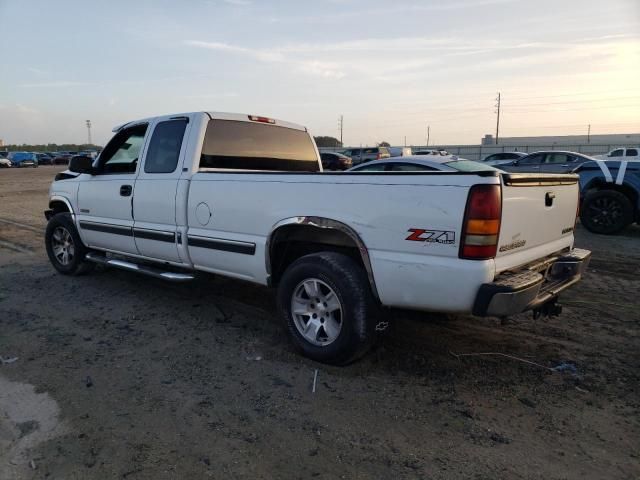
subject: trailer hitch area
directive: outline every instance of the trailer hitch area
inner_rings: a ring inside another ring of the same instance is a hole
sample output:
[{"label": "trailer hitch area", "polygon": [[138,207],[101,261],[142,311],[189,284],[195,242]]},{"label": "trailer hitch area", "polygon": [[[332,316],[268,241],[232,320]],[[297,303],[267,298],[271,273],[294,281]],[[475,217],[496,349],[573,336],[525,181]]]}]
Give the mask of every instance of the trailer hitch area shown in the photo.
[{"label": "trailer hitch area", "polygon": [[555,299],[543,304],[537,308],[533,309],[533,319],[537,319],[541,317],[550,317],[559,316],[562,312],[563,307]]}]

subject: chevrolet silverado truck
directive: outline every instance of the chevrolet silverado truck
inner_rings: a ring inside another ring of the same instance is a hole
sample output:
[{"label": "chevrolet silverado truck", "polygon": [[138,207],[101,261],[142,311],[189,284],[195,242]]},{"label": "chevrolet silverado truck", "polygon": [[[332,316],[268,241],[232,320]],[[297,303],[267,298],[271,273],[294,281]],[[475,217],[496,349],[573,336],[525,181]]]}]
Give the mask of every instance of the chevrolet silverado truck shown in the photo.
[{"label": "chevrolet silverado truck", "polygon": [[278,309],[294,343],[308,356],[322,362],[344,364],[363,354],[387,323],[388,307],[503,317],[530,310],[536,313],[559,314],[558,294],[581,279],[591,252],[573,247],[579,192],[577,175],[509,174],[488,167],[487,171],[425,171],[324,173],[316,145],[305,127],[261,116],[206,112],[200,112],[135,120],[119,127],[97,159],[74,157],[68,170],[57,175],[51,186],[45,240],[48,257],[58,272],[69,275],[83,274],[97,263],[177,282],[191,280],[196,272],[207,272],[276,288]]}]

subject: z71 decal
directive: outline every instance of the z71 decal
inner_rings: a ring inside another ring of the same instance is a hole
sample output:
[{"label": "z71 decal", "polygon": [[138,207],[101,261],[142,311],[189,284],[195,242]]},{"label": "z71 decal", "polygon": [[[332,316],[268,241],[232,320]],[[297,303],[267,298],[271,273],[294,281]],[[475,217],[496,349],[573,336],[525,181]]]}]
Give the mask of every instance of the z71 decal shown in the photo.
[{"label": "z71 decal", "polygon": [[412,241],[445,244],[455,244],[455,232],[451,231],[433,230],[411,228],[407,231],[412,233],[404,240]]}]

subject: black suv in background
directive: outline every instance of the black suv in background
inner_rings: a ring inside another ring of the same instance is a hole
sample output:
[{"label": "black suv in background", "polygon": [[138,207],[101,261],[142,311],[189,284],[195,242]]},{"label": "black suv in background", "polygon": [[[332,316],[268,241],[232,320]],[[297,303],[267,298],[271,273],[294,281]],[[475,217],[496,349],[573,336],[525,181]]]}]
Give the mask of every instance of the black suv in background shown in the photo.
[{"label": "black suv in background", "polygon": [[347,156],[340,153],[332,152],[322,152],[320,153],[323,170],[347,170],[353,166],[352,159]]}]

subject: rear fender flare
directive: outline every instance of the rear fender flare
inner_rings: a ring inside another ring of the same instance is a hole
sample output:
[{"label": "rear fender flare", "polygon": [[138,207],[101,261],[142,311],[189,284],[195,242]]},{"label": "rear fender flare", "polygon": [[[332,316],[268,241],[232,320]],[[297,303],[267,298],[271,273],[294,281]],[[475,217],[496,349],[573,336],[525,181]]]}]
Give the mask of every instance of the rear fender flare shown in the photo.
[{"label": "rear fender flare", "polygon": [[369,281],[372,292],[377,301],[379,299],[369,253],[367,248],[363,241],[354,229],[342,222],[330,218],[313,216],[299,216],[297,217],[292,217],[281,220],[273,226],[266,241],[265,250],[266,271],[270,277],[272,273],[272,268],[271,264],[273,241],[279,228],[290,225],[305,225],[316,228],[327,229],[335,229],[347,235],[354,243],[358,249],[361,258]]}]

